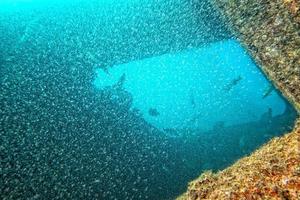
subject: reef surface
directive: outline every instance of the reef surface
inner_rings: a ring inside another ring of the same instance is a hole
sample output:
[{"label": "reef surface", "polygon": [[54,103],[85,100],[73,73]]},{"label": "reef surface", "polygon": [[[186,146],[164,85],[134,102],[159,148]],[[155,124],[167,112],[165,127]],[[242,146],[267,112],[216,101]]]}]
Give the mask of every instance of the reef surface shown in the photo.
[{"label": "reef surface", "polygon": [[[223,15],[233,31],[267,76],[289,101],[292,101],[299,113],[300,107],[300,33],[300,13],[299,15],[300,2],[295,0],[272,0],[256,1],[258,0],[229,1],[215,0],[215,5]],[[292,199],[300,199],[300,119],[298,119],[293,131],[280,138],[275,138],[253,153],[249,156],[241,159],[230,167],[217,173],[207,172],[203,173],[200,177],[189,184],[187,192],[177,199]]]},{"label": "reef surface", "polygon": [[293,132],[286,135],[281,138],[275,138],[251,155],[240,160],[230,167],[216,174],[209,171],[204,173],[196,180],[190,183],[188,192],[177,199],[299,199],[300,192],[300,170],[299,161],[300,163],[299,140],[300,128],[299,123]]},{"label": "reef surface", "polygon": [[278,0],[272,1],[268,0],[262,1],[252,1],[248,0],[240,1],[235,1],[231,0],[226,2],[225,1],[215,0],[215,4],[222,14],[232,30],[265,73],[274,84],[297,108],[299,111],[300,93],[300,47],[300,38],[299,1],[283,0]]}]

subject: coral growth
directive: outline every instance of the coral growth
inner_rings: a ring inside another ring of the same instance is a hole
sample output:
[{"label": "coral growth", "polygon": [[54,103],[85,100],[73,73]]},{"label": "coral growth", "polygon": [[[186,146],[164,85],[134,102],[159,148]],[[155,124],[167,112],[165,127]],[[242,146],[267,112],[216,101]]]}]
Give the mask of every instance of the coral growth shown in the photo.
[{"label": "coral growth", "polygon": [[300,32],[299,1],[277,0],[266,0],[262,2],[255,0],[234,1],[232,0],[226,1],[214,0],[216,6],[224,15],[224,17],[232,30],[263,70],[274,83],[275,86],[282,91],[285,96],[299,108],[300,96],[300,47]]},{"label": "coral growth", "polygon": [[[231,0],[227,1],[215,0],[215,4],[221,11],[235,33],[249,52],[260,65],[262,69],[273,82],[294,105],[300,112],[300,36],[299,32],[300,18],[299,10],[300,2],[295,0],[267,0],[263,1],[251,0],[237,1]],[[206,172],[197,179],[189,184],[188,191],[177,199],[279,199],[300,199],[300,120],[299,118],[293,131],[280,138],[275,138],[248,157],[243,158],[230,167],[216,174],[210,172]]]},{"label": "coral growth", "polygon": [[300,195],[300,126],[299,128],[300,122],[299,120],[298,125],[292,133],[288,134],[281,138],[275,138],[260,149],[255,152],[250,156],[240,160],[232,166],[216,174],[209,172],[204,173],[196,180],[190,183],[187,194],[177,199],[251,199],[299,199]]},{"label": "coral growth", "polygon": [[286,5],[288,9],[294,17],[294,18],[297,22],[298,23],[300,24],[300,5],[298,0],[283,0],[284,4]]}]

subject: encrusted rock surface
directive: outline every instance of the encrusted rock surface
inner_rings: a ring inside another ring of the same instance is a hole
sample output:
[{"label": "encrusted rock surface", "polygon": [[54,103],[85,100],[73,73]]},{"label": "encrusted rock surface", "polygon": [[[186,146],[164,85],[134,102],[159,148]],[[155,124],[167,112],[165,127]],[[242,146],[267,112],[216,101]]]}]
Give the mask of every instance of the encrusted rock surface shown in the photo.
[{"label": "encrusted rock surface", "polygon": [[[224,17],[238,38],[266,74],[274,84],[295,106],[300,112],[300,1],[296,0],[231,0],[227,1],[223,0],[215,0],[215,4],[224,15]],[[205,172],[197,179],[189,184],[187,192],[177,199],[219,199],[223,200],[228,199],[285,199],[300,200],[300,120],[299,118],[293,131],[280,138],[275,138],[248,157],[243,158],[230,167],[222,171],[215,174],[211,172]]]},{"label": "encrusted rock surface", "polygon": [[251,155],[240,160],[232,166],[216,174],[209,172],[204,173],[196,180],[189,184],[189,188],[187,193],[178,199],[252,199],[299,199],[300,195],[300,148],[299,144],[300,140],[300,120],[294,132],[288,134],[281,138],[275,138]]},{"label": "encrusted rock surface", "polygon": [[299,110],[300,94],[300,20],[299,8],[300,2],[296,0],[264,0],[260,1],[256,0],[231,0],[227,1],[219,0],[215,0],[216,5],[222,13],[232,30],[263,70],[274,83],[283,93]]}]

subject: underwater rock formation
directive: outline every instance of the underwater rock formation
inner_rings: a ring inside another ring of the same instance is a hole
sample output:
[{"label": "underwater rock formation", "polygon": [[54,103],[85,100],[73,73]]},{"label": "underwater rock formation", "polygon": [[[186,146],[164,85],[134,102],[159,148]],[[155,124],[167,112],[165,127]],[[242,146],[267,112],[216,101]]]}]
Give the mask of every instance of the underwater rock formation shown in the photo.
[{"label": "underwater rock formation", "polygon": [[289,1],[278,0],[274,1],[263,1],[265,2],[247,0],[243,1],[235,1],[231,0],[227,2],[223,1],[215,0],[215,4],[223,14],[225,19],[234,33],[235,33],[242,43],[267,75],[274,83],[275,86],[282,91],[284,95],[292,101],[299,110],[300,94],[300,47],[300,34],[298,12],[290,10],[299,10],[299,2],[291,1],[295,3],[283,4]]},{"label": "underwater rock formation", "polygon": [[[257,1],[253,0],[237,1],[231,0],[227,1],[215,0],[215,4],[240,40],[259,64],[264,72],[293,104],[300,112],[300,60],[299,9],[300,1],[276,0]],[[275,138],[259,149],[251,155],[240,160],[230,167],[218,173],[207,172],[203,174],[197,179],[189,184],[188,191],[177,199],[181,199],[271,199],[291,199],[296,200],[300,199],[300,120],[299,118],[293,131],[280,138]]]},{"label": "underwater rock formation", "polygon": [[297,200],[300,196],[300,153],[299,149],[300,135],[300,128],[298,124],[293,133],[288,134],[280,138],[275,138],[250,156],[240,160],[232,166],[216,174],[215,174],[210,171],[205,172],[197,179],[189,184],[189,188],[187,193],[180,197],[178,199],[240,199],[292,199]]},{"label": "underwater rock formation", "polygon": [[[169,17],[161,21],[158,17],[150,18],[148,26],[152,27],[155,34],[147,29],[142,32],[144,19],[139,15],[133,18],[121,4],[114,12],[103,12],[101,5],[97,7],[94,3],[100,1],[92,0],[81,6],[68,6],[60,10],[53,9],[49,12],[28,13],[20,11],[13,15],[0,14],[0,66],[0,107],[0,152],[1,164],[0,199],[167,199],[176,195],[186,182],[203,170],[201,165],[194,165],[206,159],[194,155],[205,150],[206,158],[210,159],[211,155],[209,151],[215,151],[214,155],[229,155],[235,152],[239,156],[243,153],[227,148],[225,153],[220,149],[204,148],[201,146],[203,138],[192,137],[193,141],[170,139],[159,130],[145,122],[141,117],[138,110],[131,110],[132,98],[128,92],[124,91],[122,85],[127,81],[125,76],[113,87],[102,92],[94,89],[91,83],[94,76],[94,68],[101,65],[106,72],[108,66],[172,51],[178,51],[187,47],[199,45],[203,43],[230,38],[230,33],[218,22],[218,15],[212,17],[209,9],[203,9],[203,16],[194,20],[194,29],[187,31],[178,30],[177,24],[187,24],[190,29],[192,24],[184,17],[190,15],[189,4],[183,5],[171,1],[159,0],[166,5],[172,5],[167,9],[163,6],[152,6],[156,11],[149,16],[162,12]],[[222,148],[230,141],[243,148],[249,138],[233,139],[228,133],[226,138],[220,135]],[[223,166],[229,162],[214,157],[212,162],[203,167],[205,168]],[[221,123],[216,125],[216,129],[233,130]],[[206,6],[201,3],[194,8],[193,13],[196,14],[199,7]],[[199,28],[198,21],[202,23],[207,35]],[[148,13],[148,5],[143,4],[143,12]],[[207,27],[203,21],[216,21]],[[212,143],[213,138],[209,138],[206,147]],[[209,28],[218,26],[216,33]],[[194,36],[199,36],[198,40],[194,42]],[[118,14],[127,16],[119,19]],[[184,156],[194,158],[183,160]],[[132,12],[137,13],[134,6]],[[156,44],[162,42],[162,46]],[[100,20],[104,16],[105,20]],[[270,116],[266,119],[270,121]]]}]

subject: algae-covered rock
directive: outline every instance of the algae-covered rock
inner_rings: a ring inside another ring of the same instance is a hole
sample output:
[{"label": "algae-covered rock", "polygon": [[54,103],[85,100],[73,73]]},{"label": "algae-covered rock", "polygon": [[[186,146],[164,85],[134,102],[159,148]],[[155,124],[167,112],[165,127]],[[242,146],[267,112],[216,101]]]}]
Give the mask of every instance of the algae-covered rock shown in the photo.
[{"label": "algae-covered rock", "polygon": [[[299,8],[300,2],[292,0],[269,0],[263,1],[251,0],[239,1],[231,0],[227,1],[215,0],[215,4],[240,40],[261,67],[266,74],[273,82],[294,105],[299,112],[300,110],[300,45],[299,24],[300,20]],[[280,138],[275,138],[248,157],[243,158],[230,167],[216,174],[204,174],[190,184],[186,193],[178,199],[279,199],[289,199],[296,200],[300,199],[300,175],[299,171],[300,161],[300,120],[299,118],[293,131]]]}]

